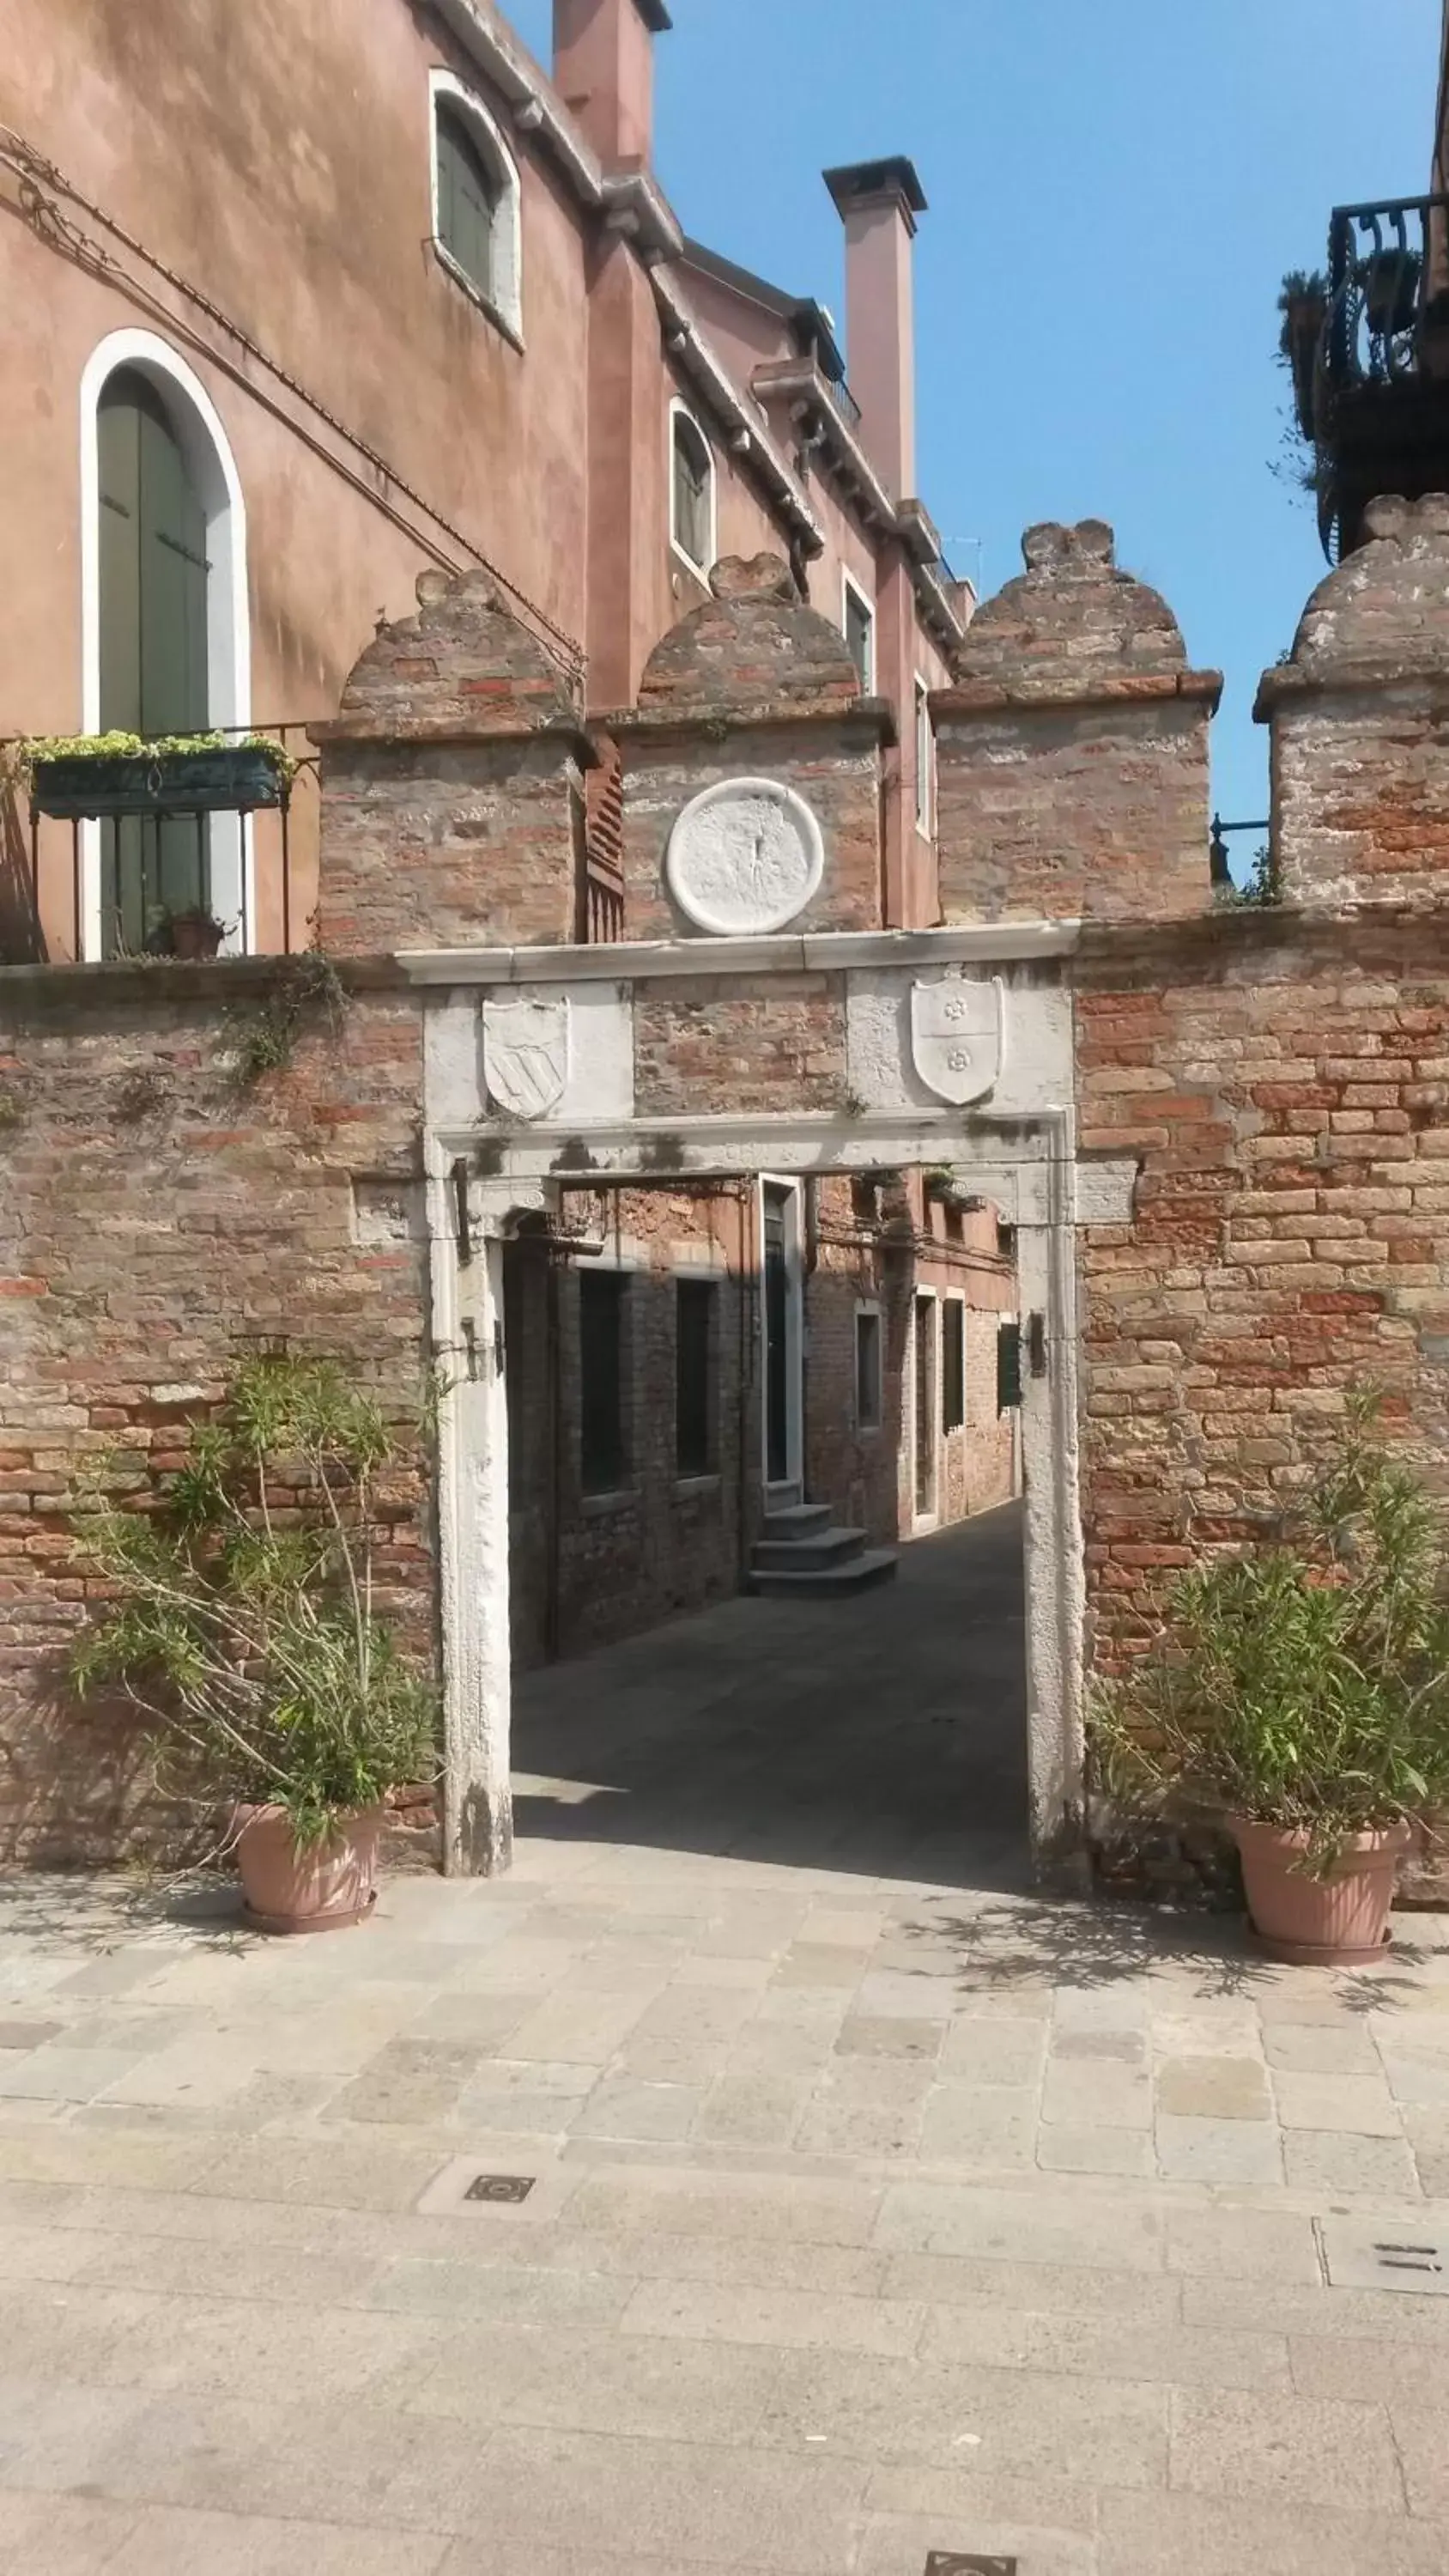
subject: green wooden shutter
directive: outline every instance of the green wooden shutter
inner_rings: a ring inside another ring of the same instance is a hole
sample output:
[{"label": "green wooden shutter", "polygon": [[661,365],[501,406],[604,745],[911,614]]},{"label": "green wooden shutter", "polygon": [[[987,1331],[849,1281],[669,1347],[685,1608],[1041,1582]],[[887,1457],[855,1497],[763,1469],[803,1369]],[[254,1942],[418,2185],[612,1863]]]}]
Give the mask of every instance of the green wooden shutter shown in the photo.
[{"label": "green wooden shutter", "polygon": [[484,295],[493,293],[493,248],[499,189],[460,119],[444,107],[437,114],[438,228],[442,245]]},{"label": "green wooden shutter", "polygon": [[[100,726],[150,735],[204,730],[209,714],[206,522],[163,399],[140,371],[122,368],[104,386],[98,407],[99,529]],[[190,819],[156,823],[135,817],[102,826],[102,941],[107,951],[143,946],[158,904],[179,908],[207,901],[205,835]]]},{"label": "green wooden shutter", "polygon": [[206,527],[204,514],[187,476],[183,456],[168,422],[144,411],[139,421],[139,475],[141,534],[141,615],[140,626],[142,730],[150,735],[204,730],[208,716]]},{"label": "green wooden shutter", "polygon": [[99,722],[101,730],[141,731],[140,627],[139,414],[135,406],[114,392],[125,380],[116,377],[103,393],[98,410],[99,499],[100,689]]}]

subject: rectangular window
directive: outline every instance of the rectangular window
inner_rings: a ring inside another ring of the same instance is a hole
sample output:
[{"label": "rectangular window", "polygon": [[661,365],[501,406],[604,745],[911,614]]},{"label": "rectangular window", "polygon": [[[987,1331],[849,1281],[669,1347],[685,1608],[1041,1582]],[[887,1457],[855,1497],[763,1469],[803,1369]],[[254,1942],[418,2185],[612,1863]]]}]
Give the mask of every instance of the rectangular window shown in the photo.
[{"label": "rectangular window", "polygon": [[618,1271],[583,1269],[579,1274],[582,1487],[585,1494],[616,1492],[626,1485],[629,1463],[625,1399],[628,1277]]},{"label": "rectangular window", "polygon": [[844,579],[843,627],[848,650],[859,674],[863,694],[872,695],[875,687],[874,612],[864,594],[847,575]]},{"label": "rectangular window", "polygon": [[918,1519],[934,1516],[937,1506],[936,1482],[938,1423],[937,1395],[939,1382],[938,1301],[934,1294],[918,1294],[914,1301],[915,1345],[915,1511]]},{"label": "rectangular window", "polygon": [[681,1479],[709,1476],[716,1468],[715,1419],[716,1285],[712,1282],[680,1278],[676,1284],[676,1473]]},{"label": "rectangular window", "polygon": [[1022,1400],[1021,1338],[1018,1319],[1013,1317],[1003,1320],[998,1327],[997,1360],[997,1414],[1021,1409]]},{"label": "rectangular window", "polygon": [[960,1429],[965,1423],[965,1305],[963,1299],[952,1297],[943,1302],[943,1350],[942,1429],[947,1433]]},{"label": "rectangular window", "polygon": [[857,1429],[862,1432],[879,1429],[882,1419],[882,1366],[881,1317],[877,1308],[859,1307],[856,1315],[855,1372]]},{"label": "rectangular window", "polygon": [[927,684],[918,677],[915,683],[915,753],[916,771],[915,804],[917,829],[929,838],[934,830],[935,808],[935,742]]}]

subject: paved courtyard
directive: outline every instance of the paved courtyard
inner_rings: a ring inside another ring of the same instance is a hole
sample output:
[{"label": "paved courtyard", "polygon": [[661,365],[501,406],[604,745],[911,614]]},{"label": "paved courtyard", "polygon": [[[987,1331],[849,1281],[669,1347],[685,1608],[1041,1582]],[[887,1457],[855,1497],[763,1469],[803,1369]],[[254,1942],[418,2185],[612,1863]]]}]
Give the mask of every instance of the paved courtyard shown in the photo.
[{"label": "paved courtyard", "polygon": [[[1020,1883],[1020,1589],[1014,1514],[909,1550],[897,1589],[850,1604],[733,1603],[648,1641],[533,1679],[522,1693],[519,1867],[499,1885],[393,1880],[371,1928],[311,1943],[268,1943],[236,1932],[217,1892],[14,1878],[0,1892],[0,2566],[28,2576],[494,2576],[675,2576],[695,2568],[806,2576],[921,2576],[932,2551],[1017,2557],[1021,2576],[1440,2576],[1449,2562],[1449,2297],[1329,2284],[1361,2235],[1416,2247],[1449,2235],[1449,1919],[1409,1917],[1383,1969],[1339,1978],[1264,1967],[1229,1926],[1042,1902]],[[466,2199],[477,2175],[530,2178],[520,2203]]]}]

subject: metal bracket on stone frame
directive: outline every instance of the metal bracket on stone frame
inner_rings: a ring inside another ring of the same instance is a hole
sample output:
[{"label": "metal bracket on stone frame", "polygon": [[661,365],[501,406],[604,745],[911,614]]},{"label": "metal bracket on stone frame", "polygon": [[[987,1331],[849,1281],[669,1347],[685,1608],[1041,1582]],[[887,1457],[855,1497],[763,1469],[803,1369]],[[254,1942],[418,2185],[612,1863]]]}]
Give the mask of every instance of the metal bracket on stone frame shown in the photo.
[{"label": "metal bracket on stone frame", "polygon": [[[501,1363],[473,1382],[447,1365],[462,1347],[464,1306],[474,1345],[493,1352],[503,1305],[503,1243],[521,1211],[547,1211],[562,1185],[654,1188],[681,1179],[729,1178],[760,1169],[804,1174],[952,1161],[1016,1230],[1021,1311],[1040,1318],[1055,1364],[1027,1377],[1022,1414],[1027,1584],[1028,1759],[1033,1856],[1040,1875],[1081,1874],[1085,1778],[1082,1696],[1085,1578],[1079,1483],[1076,1225],[1130,1222],[1136,1164],[1077,1163],[1074,1111],[1061,1108],[1022,1117],[1019,1150],[1011,1151],[1011,1121],[993,1123],[989,1153],[971,1120],[880,1113],[846,1121],[819,1116],[641,1120],[572,1137],[541,1126],[490,1139],[488,1178],[470,1183],[466,1226],[474,1257],[465,1279],[459,1269],[459,1211],[449,1185],[458,1160],[478,1157],[478,1132],[436,1131],[428,1140],[434,1336],[444,1367],[439,1426],[439,1494],[445,1690],[445,1856],[450,1874],[493,1874],[511,1859],[507,1397]],[[664,1138],[681,1159],[661,1168]]]}]

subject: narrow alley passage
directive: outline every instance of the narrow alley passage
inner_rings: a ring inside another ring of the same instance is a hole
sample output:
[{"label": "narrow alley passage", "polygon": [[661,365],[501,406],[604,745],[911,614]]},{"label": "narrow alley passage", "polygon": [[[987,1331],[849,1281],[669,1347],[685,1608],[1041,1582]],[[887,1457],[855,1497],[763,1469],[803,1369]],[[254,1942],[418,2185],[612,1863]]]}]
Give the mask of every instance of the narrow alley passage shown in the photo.
[{"label": "narrow alley passage", "polygon": [[587,1657],[531,1674],[518,1685],[513,1725],[518,1832],[552,1841],[603,1840],[897,1880],[993,1887],[1023,1885],[1027,1865],[1023,1565],[1020,1509],[1011,1505],[904,1548],[895,1584],[840,1601],[736,1599]]}]

